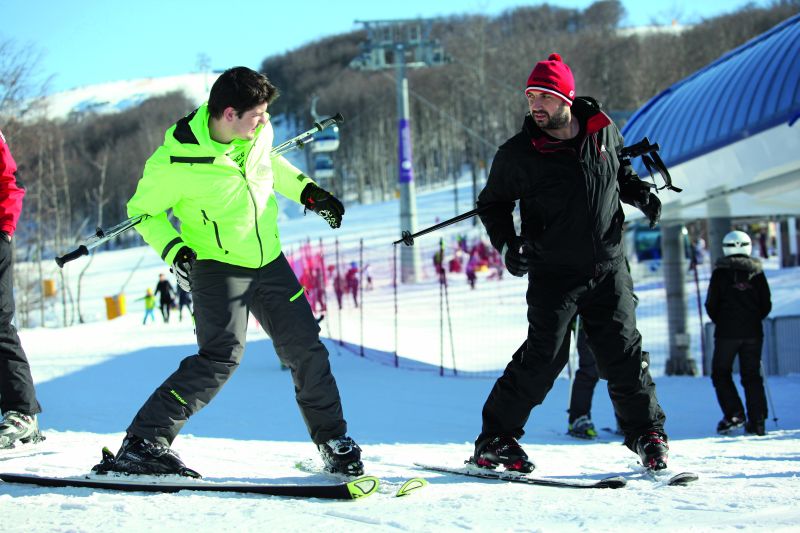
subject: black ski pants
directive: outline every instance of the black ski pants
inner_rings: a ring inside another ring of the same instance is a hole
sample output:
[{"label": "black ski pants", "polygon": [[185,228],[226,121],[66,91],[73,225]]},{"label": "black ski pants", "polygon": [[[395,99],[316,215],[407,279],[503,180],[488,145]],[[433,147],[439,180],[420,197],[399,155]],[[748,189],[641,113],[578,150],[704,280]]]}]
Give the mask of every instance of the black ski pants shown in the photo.
[{"label": "black ski pants", "polygon": [[270,337],[281,362],[291,370],[297,402],[313,442],[317,444],[345,434],[347,429],[343,416],[338,388],[330,369],[327,350],[319,339],[319,328],[301,286],[282,253],[272,262],[258,269],[239,267],[208,260],[197,261],[191,273],[198,348],[198,353],[184,359],[177,370],[154,392],[138,412],[128,429],[128,433],[170,445],[190,416],[209,403],[236,370],[244,352],[248,313],[252,313]]},{"label": "black ski pants", "polygon": [[732,377],[734,359],[738,353],[739,361],[741,381],[744,391],[747,409],[746,413],[747,419],[757,421],[766,419],[768,415],[768,410],[763,379],[761,372],[761,362],[763,338],[715,338],[714,350],[712,362],[712,382],[721,408],[725,417],[729,419],[734,416],[742,417],[746,414]]},{"label": "black ski pants", "polygon": [[170,311],[172,306],[172,300],[163,300],[163,298],[160,302],[160,309],[163,319],[165,323],[169,322],[170,315]]},{"label": "black ski pants", "polygon": [[[577,338],[578,366],[571,389],[569,411],[569,423],[573,422],[578,418],[585,415],[591,417],[591,410],[594,391],[599,378],[599,374],[595,357],[588,344],[588,340],[582,325],[578,327]],[[565,340],[563,348],[569,350],[569,341]]]},{"label": "black ski pants", "polygon": [[600,376],[608,381],[608,389],[617,419],[629,449],[634,450],[636,438],[649,431],[663,432],[665,416],[656,398],[655,387],[649,372],[649,357],[641,350],[642,338],[636,327],[635,310],[631,278],[621,257],[604,272],[592,277],[570,271],[554,272],[531,271],[527,296],[529,326],[527,339],[513,355],[503,374],[496,382],[484,406],[482,431],[476,442],[477,447],[493,436],[521,437],[533,407],[542,403],[567,361],[568,353],[560,349],[570,322],[577,312],[581,315],[589,344],[596,358]]},{"label": "black ski pants", "polygon": [[13,294],[13,277],[12,244],[0,237],[0,409],[3,413],[12,410],[27,414],[37,414],[41,412],[41,407],[37,400],[33,381],[28,360],[20,342],[16,329],[12,323],[15,310],[15,304]]}]

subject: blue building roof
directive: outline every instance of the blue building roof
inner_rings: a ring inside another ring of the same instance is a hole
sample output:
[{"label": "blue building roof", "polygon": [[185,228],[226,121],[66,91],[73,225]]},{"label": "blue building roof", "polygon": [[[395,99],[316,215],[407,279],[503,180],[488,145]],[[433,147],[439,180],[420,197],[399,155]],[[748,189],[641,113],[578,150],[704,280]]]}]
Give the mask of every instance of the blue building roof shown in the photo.
[{"label": "blue building roof", "polygon": [[651,142],[660,144],[659,153],[667,166],[675,166],[785,122],[791,124],[800,117],[800,15],[796,15],[724,55],[714,62],[670,87],[649,101],[633,115],[622,130],[627,144],[632,144],[647,136]]}]

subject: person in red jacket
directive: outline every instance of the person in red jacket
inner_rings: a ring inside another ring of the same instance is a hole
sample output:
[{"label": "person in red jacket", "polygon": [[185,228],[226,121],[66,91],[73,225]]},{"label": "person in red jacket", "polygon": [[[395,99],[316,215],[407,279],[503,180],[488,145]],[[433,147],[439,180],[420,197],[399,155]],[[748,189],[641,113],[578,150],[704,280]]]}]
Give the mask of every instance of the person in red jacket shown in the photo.
[{"label": "person in red jacket", "polygon": [[21,210],[24,191],[16,182],[16,165],[5,139],[0,131],[0,411],[2,415],[0,422],[0,448],[12,448],[17,443],[37,442],[43,439],[38,428],[37,414],[42,411],[36,396],[29,364],[12,321],[15,310],[13,290],[13,271],[11,242]]}]

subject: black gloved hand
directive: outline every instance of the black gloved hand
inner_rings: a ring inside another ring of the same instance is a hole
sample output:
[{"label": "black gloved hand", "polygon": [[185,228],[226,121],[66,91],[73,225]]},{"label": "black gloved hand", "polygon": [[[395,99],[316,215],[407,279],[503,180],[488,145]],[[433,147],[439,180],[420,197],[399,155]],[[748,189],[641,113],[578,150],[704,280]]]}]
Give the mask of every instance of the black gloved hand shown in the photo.
[{"label": "black gloved hand", "polygon": [[194,250],[186,246],[180,248],[173,261],[173,265],[170,270],[175,276],[178,284],[185,292],[191,292],[191,279],[190,275],[196,258],[196,254]]},{"label": "black gloved hand", "polygon": [[520,278],[529,272],[529,263],[527,255],[529,250],[529,246],[525,240],[521,237],[516,236],[503,246],[502,254],[505,265],[510,274]]},{"label": "black gloved hand", "polygon": [[301,203],[308,209],[316,213],[326,220],[330,227],[335,229],[341,226],[342,217],[345,211],[343,204],[338,199],[328,192],[313,183],[309,183],[302,191],[300,197]]},{"label": "black gloved hand", "polygon": [[643,195],[644,199],[635,201],[633,205],[645,214],[649,221],[649,227],[652,229],[656,227],[660,219],[662,207],[659,198],[654,194],[648,192]]}]

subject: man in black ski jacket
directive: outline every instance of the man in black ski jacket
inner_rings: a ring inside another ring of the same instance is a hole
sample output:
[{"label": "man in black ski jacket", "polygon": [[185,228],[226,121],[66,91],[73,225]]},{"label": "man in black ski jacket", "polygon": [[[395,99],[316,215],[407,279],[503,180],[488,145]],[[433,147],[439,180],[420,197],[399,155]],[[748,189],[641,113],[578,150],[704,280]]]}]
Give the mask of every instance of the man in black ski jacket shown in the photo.
[{"label": "man in black ski jacket", "polygon": [[[746,433],[764,435],[768,410],[761,368],[763,333],[762,321],[771,312],[771,293],[759,259],[750,257],[752,246],[749,236],[741,231],[732,231],[723,238],[724,257],[718,259],[710,281],[705,305],[708,315],[715,324],[714,351],[712,362],[712,381],[723,416],[717,427],[717,433],[724,434],[744,425]],[[745,422],[745,410],[732,378],[733,362],[738,352],[741,380],[745,395],[747,409]]]},{"label": "man in black ski jacket", "polygon": [[[576,97],[573,74],[557,53],[535,65],[525,89],[529,110],[521,131],[501,146],[495,156],[486,185],[478,199],[478,207],[486,209],[480,216],[494,247],[500,251],[511,275],[528,277],[528,335],[493,388],[483,408],[483,423],[472,460],[480,466],[494,467],[502,463],[507,469],[529,472],[535,467],[518,443],[533,406],[540,405],[566,363],[566,351],[559,350],[574,314],[580,314],[590,347],[596,355],[600,376],[608,381],[608,389],[627,447],[639,455],[644,466],[653,469],[666,468],[668,446],[663,427],[665,416],[658,403],[649,370],[649,359],[636,326],[632,281],[625,265],[622,236],[624,216],[620,200],[638,207],[654,227],[662,212],[659,200],[619,154],[624,142],[617,128],[592,97]],[[512,215],[517,200],[520,204],[521,230],[517,236]]]}]

